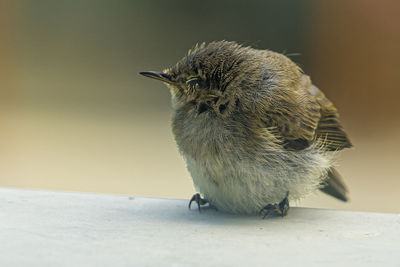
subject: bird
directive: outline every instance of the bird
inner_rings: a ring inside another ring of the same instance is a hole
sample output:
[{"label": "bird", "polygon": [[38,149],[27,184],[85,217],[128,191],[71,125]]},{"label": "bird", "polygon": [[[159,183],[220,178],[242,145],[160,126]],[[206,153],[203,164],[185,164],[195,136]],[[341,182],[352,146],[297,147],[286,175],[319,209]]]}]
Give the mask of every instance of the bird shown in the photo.
[{"label": "bird", "polygon": [[296,201],[305,197],[318,189],[342,201],[348,201],[348,190],[341,176],[335,168],[339,151],[353,146],[339,120],[338,112],[333,104],[302,70],[296,63],[283,54],[269,50],[257,49],[230,41],[223,40],[197,44],[180,60],[173,66],[162,71],[144,71],[139,74],[162,81],[169,87],[173,112],[172,119],[172,131],[177,145],[191,175],[195,187],[198,192],[190,199],[189,210],[193,201],[197,203],[198,209],[209,206],[221,211],[231,213],[267,216],[286,216],[290,207],[289,201]]}]

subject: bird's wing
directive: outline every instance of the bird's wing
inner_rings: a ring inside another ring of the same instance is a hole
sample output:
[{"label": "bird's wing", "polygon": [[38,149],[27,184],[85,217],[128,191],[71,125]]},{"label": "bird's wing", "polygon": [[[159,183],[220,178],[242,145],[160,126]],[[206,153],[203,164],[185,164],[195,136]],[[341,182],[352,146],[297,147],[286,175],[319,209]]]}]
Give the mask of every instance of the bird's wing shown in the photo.
[{"label": "bird's wing", "polygon": [[265,124],[272,128],[273,133],[282,140],[284,147],[289,150],[301,150],[311,145],[315,140],[320,139],[324,144],[323,149],[330,151],[340,150],[352,146],[338,119],[338,113],[332,102],[325,97],[325,96],[316,86],[312,85],[308,76],[304,75],[301,87],[295,91],[291,91],[290,95],[287,93],[279,99],[283,99],[274,106],[267,114]]},{"label": "bird's wing", "polygon": [[[303,75],[303,80],[301,88],[296,92],[298,104],[295,109],[290,109],[291,105],[296,105],[296,103],[285,103],[289,100],[295,100],[295,98],[286,97],[284,104],[280,103],[283,108],[278,114],[273,113],[267,115],[269,125],[273,126],[273,130],[277,136],[281,139],[285,148],[289,150],[300,150],[306,148],[318,139],[322,140],[324,144],[323,149],[330,151],[340,150],[352,146],[338,119],[338,113],[332,102],[326,98],[326,97],[316,86],[312,85],[308,76]],[[328,171],[328,176],[323,186],[320,190],[330,195],[343,201],[347,201],[347,189],[339,173],[333,167]]]},{"label": "bird's wing", "polygon": [[317,138],[321,138],[325,143],[324,148],[329,151],[334,151],[352,147],[352,144],[340,123],[338,118],[339,116],[337,110],[331,101],[315,86],[311,84],[309,87],[309,91],[311,95],[315,98],[320,107],[320,111],[321,117],[319,121],[316,129],[315,134]]},{"label": "bird's wing", "polygon": [[[341,150],[342,149],[352,147],[352,145],[347,135],[344,131],[338,119],[338,113],[332,102],[315,86],[311,84],[308,91],[315,97],[321,108],[320,112],[321,116],[316,131],[317,138],[322,138],[325,142],[324,148],[329,151]],[[319,189],[327,194],[345,202],[348,200],[347,195],[347,189],[341,176],[333,167],[328,171],[328,176],[323,187]]]}]

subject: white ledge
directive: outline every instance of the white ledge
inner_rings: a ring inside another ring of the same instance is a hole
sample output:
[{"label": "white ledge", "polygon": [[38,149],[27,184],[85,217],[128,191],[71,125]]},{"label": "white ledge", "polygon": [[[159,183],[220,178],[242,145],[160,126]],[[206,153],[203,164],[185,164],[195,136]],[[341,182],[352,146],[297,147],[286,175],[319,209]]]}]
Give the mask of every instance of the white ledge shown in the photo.
[{"label": "white ledge", "polygon": [[158,199],[115,195],[43,191],[0,188],[0,266],[180,266],[363,266],[400,266],[400,215],[326,210],[302,208],[292,208],[286,218],[275,217],[263,220],[256,216],[242,216],[226,214],[212,210],[206,210],[200,213],[195,210],[188,211],[186,200]]}]

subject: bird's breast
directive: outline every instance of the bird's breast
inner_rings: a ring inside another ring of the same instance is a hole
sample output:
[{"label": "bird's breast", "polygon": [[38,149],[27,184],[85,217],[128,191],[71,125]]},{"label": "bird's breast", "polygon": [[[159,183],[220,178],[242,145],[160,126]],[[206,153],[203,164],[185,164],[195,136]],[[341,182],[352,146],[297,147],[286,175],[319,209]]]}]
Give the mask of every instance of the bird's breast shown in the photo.
[{"label": "bird's breast", "polygon": [[218,158],[223,157],[229,152],[233,152],[237,146],[235,138],[232,131],[222,119],[205,114],[201,114],[195,117],[183,116],[178,113],[173,116],[172,127],[173,133],[180,151],[185,155],[189,156],[194,159],[202,158]]}]

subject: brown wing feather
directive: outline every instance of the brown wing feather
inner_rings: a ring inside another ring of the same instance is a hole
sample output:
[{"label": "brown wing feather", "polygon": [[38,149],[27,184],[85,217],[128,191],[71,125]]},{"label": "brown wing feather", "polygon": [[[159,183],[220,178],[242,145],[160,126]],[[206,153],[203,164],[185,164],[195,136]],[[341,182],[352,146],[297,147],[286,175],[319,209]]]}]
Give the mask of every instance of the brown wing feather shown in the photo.
[{"label": "brown wing feather", "polygon": [[308,76],[304,75],[300,88],[296,91],[291,91],[292,95],[285,94],[285,98],[268,114],[269,121],[267,125],[276,127],[276,134],[282,138],[285,148],[292,150],[300,150],[305,148],[312,144],[315,140],[320,139],[324,141],[324,149],[330,151],[339,150],[353,146],[343,129],[338,119],[339,116],[337,110],[333,104],[316,86],[312,85]]},{"label": "brown wing feather", "polygon": [[[300,150],[306,148],[318,139],[322,139],[324,143],[323,149],[330,151],[340,150],[352,146],[338,119],[338,113],[333,104],[316,86],[312,85],[308,76],[303,75],[302,85],[298,92],[294,92],[294,98],[287,97],[283,103],[280,103],[282,108],[275,109],[275,111],[268,115],[270,126],[275,126],[276,134],[282,138],[286,149],[293,150]],[[347,189],[339,173],[333,167],[328,171],[328,176],[323,187],[320,190],[330,195],[343,201],[347,201]],[[292,106],[297,104],[296,109],[289,109]],[[301,114],[290,112],[294,110]]]},{"label": "brown wing feather", "polygon": [[300,150],[310,146],[315,139],[316,130],[321,117],[321,108],[315,97],[309,93],[307,85],[299,84],[298,87],[281,89],[279,92],[275,92],[273,104],[267,112],[265,124],[270,128],[274,128],[274,134],[281,139],[286,149],[291,150]]},{"label": "brown wing feather", "polygon": [[346,148],[353,147],[347,135],[344,131],[338,119],[339,116],[337,110],[331,101],[327,99],[325,95],[315,86],[311,84],[309,91],[315,98],[317,102],[321,108],[320,112],[321,116],[315,133],[317,138],[322,138],[325,142],[325,149],[331,151],[340,150]]}]

